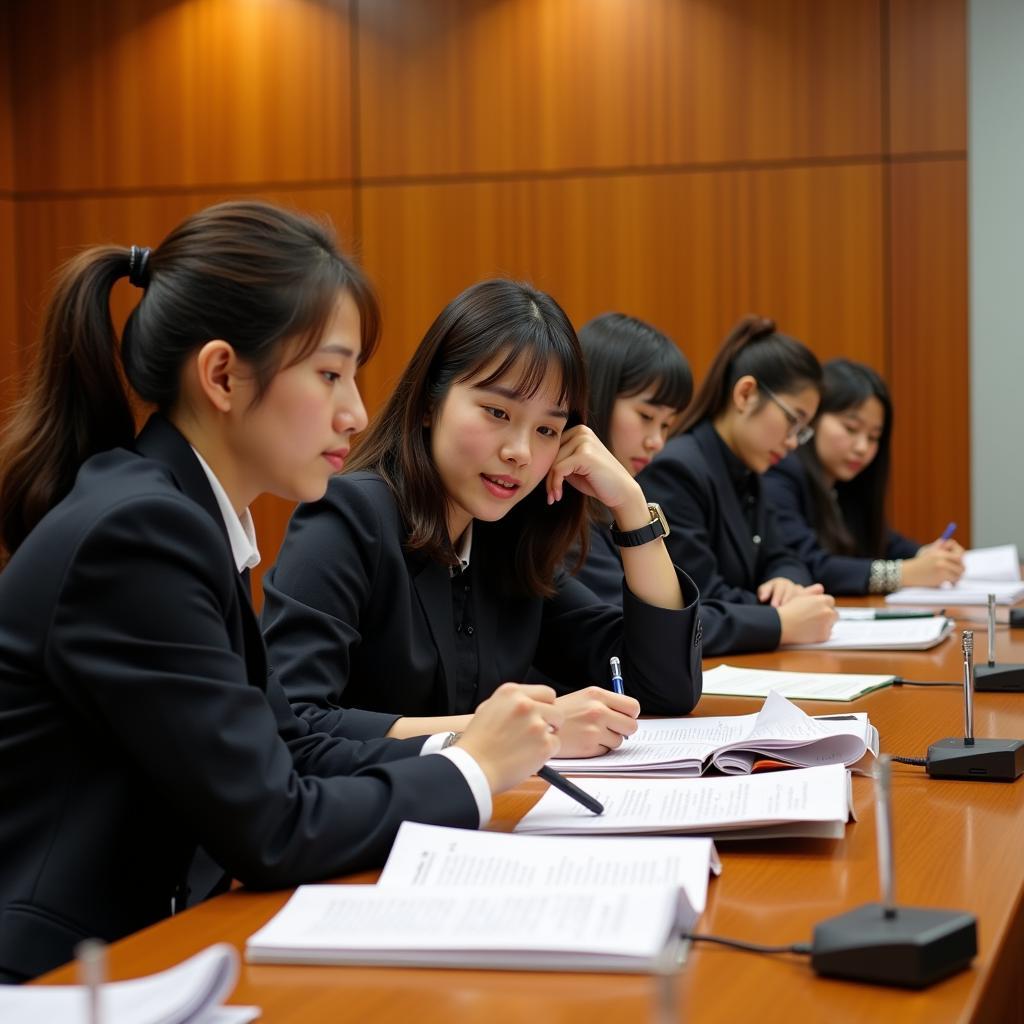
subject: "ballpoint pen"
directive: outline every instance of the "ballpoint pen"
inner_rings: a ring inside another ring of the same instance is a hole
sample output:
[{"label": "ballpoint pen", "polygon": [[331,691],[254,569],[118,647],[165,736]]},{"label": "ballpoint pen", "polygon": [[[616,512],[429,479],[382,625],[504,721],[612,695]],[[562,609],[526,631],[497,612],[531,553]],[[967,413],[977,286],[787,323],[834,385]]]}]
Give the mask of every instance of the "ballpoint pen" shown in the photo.
[{"label": "ballpoint pen", "polygon": [[571,798],[596,815],[601,815],[604,811],[603,805],[593,797],[551,768],[545,765],[536,772],[539,777]]},{"label": "ballpoint pen", "polygon": [[610,660],[611,683],[613,691],[617,694],[624,695],[624,687],[621,672],[620,658],[612,656]]},{"label": "ballpoint pen", "polygon": [[[618,657],[612,656],[610,660],[611,685],[614,692],[620,695],[624,695],[624,685],[621,673],[621,663]],[[623,735],[622,739],[625,741],[629,736]]]}]

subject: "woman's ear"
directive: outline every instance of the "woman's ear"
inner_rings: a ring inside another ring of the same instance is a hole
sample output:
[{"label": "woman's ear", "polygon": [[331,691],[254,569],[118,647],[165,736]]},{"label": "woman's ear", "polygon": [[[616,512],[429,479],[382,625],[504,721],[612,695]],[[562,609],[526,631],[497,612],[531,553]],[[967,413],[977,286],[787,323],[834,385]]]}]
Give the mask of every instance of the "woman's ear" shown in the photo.
[{"label": "woman's ear", "polygon": [[218,339],[206,342],[197,353],[194,366],[199,390],[218,412],[227,413],[237,406],[241,397],[239,393],[239,360],[232,346],[225,341]]},{"label": "woman's ear", "polygon": [[754,411],[757,407],[759,398],[757,380],[751,375],[747,374],[737,380],[732,391],[732,399],[734,407],[742,414],[747,414]]}]

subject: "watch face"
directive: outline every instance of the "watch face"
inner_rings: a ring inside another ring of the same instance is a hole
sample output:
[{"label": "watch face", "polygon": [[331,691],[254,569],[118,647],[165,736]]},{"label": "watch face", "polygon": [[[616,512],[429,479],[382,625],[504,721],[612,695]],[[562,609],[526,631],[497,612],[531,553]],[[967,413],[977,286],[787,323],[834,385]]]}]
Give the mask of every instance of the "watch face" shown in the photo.
[{"label": "watch face", "polygon": [[652,514],[652,523],[656,520],[660,523],[663,531],[662,536],[668,536],[670,532],[669,524],[659,504],[650,502],[648,506]]}]

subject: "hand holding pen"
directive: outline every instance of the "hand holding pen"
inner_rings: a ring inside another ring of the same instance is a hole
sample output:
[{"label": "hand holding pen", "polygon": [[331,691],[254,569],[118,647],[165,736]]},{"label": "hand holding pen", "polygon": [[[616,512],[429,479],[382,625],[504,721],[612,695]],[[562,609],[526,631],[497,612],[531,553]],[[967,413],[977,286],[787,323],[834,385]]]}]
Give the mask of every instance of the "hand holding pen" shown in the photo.
[{"label": "hand holding pen", "polygon": [[952,582],[956,582],[964,572],[963,549],[952,537],[957,524],[950,522],[937,540],[920,548],[915,557],[903,560],[901,575],[903,586],[918,586],[933,587]]}]

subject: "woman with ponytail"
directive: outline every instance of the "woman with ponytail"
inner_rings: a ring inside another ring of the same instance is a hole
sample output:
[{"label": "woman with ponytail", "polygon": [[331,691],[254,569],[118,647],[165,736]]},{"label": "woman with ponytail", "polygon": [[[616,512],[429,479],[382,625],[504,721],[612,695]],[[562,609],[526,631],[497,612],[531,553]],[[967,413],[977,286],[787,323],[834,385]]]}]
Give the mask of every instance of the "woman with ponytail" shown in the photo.
[{"label": "woman with ponytail", "polygon": [[661,504],[672,528],[667,543],[675,563],[685,565],[700,589],[704,651],[709,655],[773,649],[780,644],[826,640],[835,619],[834,602],[812,578],[798,557],[781,541],[773,511],[761,492],[760,475],[814,434],[809,425],[818,407],[821,369],[816,357],[800,342],[777,331],[772,321],[748,316],[739,322],[723,343],[681,425],[681,435],[670,440],[659,457],[638,477],[648,497]]},{"label": "woman with ponytail", "polygon": [[[263,491],[307,502],[321,497],[366,419],[354,373],[377,345],[378,309],[364,274],[338,251],[328,230],[304,217],[260,203],[227,203],[189,217],[154,250],[105,247],[86,250],[64,268],[49,307],[36,365],[0,452],[0,499],[6,564],[0,580],[0,980],[21,981],[68,961],[82,938],[117,939],[182,907],[232,878],[260,888],[287,886],[382,864],[402,819],[476,828],[490,816],[491,794],[520,782],[557,751],[561,714],[548,687],[502,687],[477,713],[458,743],[443,750],[444,737],[364,742],[321,733],[293,714],[268,665],[248,593],[248,569],[260,561],[247,506]],[[142,291],[119,342],[108,310],[111,287],[125,276]],[[157,409],[137,437],[121,373],[139,398]]]},{"label": "woman with ponytail", "polygon": [[871,367],[842,358],[825,363],[823,385],[813,441],[793,452],[764,476],[765,495],[776,512],[783,539],[800,557],[814,578],[835,594],[888,593],[902,586],[936,586],[958,580],[963,571],[962,548],[951,538],[922,546],[888,528],[884,510],[888,476],[893,413],[889,392],[882,378]]}]

